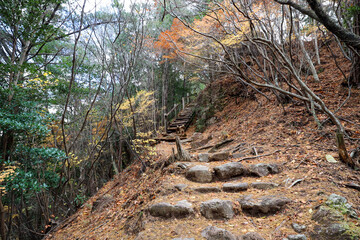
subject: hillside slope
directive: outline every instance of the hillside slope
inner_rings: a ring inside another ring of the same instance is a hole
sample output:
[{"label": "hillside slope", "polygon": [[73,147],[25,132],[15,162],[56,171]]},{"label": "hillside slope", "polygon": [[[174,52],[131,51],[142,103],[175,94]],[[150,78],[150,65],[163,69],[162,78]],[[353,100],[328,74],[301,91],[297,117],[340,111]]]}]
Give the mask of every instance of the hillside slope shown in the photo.
[{"label": "hillside slope", "polygon": [[[314,218],[314,213],[321,209],[331,194],[335,194],[345,197],[353,206],[352,210],[360,212],[360,191],[347,187],[351,183],[359,184],[360,180],[358,173],[339,162],[330,164],[324,156],[329,155],[338,158],[334,136],[335,126],[327,122],[320,131],[311,115],[306,114],[302,102],[293,101],[283,106],[277,103],[275,98],[268,92],[264,91],[271,101],[258,94],[254,98],[240,91],[241,85],[228,77],[224,77],[206,88],[198,99],[202,105],[199,111],[198,120],[187,132],[188,140],[183,141],[183,145],[193,156],[193,161],[182,164],[175,163],[166,168],[156,170],[148,168],[145,174],[139,172],[140,167],[135,164],[101,189],[98,194],[85,203],[78,212],[63,223],[53,232],[48,235],[47,239],[182,239],[188,238],[203,239],[202,232],[209,225],[224,229],[230,232],[217,233],[240,236],[250,232],[256,232],[266,239],[282,239],[287,236],[297,234],[292,226],[293,223],[306,226],[305,235],[314,239],[321,239],[323,232],[318,232],[325,227],[318,219]],[[321,53],[322,64],[318,67],[321,83],[310,83],[311,87],[323,98],[330,109],[335,110],[346,100],[339,113],[348,133],[354,138],[360,138],[360,90],[353,89],[349,98],[347,88],[341,86],[342,73],[337,69],[330,53],[324,48]],[[324,236],[324,239],[358,239],[359,222],[348,214],[350,208],[342,204],[343,216],[338,216],[342,223],[346,222],[348,227],[343,231],[344,235]],[[252,200],[270,195],[289,200],[266,211],[252,208],[239,199],[243,198],[247,195],[252,195]],[[212,199],[231,201],[233,211],[211,210],[213,217],[205,214],[204,203]],[[226,152],[218,161],[199,162],[213,146],[226,140],[230,142],[216,149],[215,153]],[[243,165],[243,171],[236,174],[229,173],[225,176],[218,173],[219,166],[240,161]],[[194,178],[188,170],[197,165],[208,167],[212,179],[198,181],[196,173]],[[161,142],[156,146],[159,161],[167,158],[175,147],[175,143]],[[276,164],[280,171],[273,171],[267,166],[268,174],[258,174],[256,170],[251,170],[256,163]],[[226,190],[224,183],[248,183],[240,190]],[[181,205],[186,207],[181,213],[172,212],[177,202],[185,200]],[[349,69],[349,63],[339,57],[337,61],[343,70]],[[162,208],[156,212],[153,207],[159,203],[168,203],[166,209]],[[347,141],[348,150],[358,147],[356,141]],[[263,187],[259,187],[259,182],[271,183]],[[194,133],[196,128],[204,130],[204,133]],[[320,121],[326,120],[326,116],[319,114]]]}]

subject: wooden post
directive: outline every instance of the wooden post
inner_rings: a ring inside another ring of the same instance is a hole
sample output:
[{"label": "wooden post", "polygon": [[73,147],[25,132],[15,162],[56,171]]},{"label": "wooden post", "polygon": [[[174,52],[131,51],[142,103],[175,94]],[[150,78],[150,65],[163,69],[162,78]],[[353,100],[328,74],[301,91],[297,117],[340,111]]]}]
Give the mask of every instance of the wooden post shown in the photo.
[{"label": "wooden post", "polygon": [[187,104],[191,102],[190,101],[189,93],[187,93]]},{"label": "wooden post", "polygon": [[174,104],[174,115],[176,118],[177,114],[177,108],[176,110],[177,107],[175,103]]},{"label": "wooden post", "polygon": [[185,107],[185,99],[186,98],[182,97],[182,108],[184,111]]},{"label": "wooden post", "polygon": [[164,117],[164,121],[165,133],[167,133],[168,123],[168,116],[165,112]]}]

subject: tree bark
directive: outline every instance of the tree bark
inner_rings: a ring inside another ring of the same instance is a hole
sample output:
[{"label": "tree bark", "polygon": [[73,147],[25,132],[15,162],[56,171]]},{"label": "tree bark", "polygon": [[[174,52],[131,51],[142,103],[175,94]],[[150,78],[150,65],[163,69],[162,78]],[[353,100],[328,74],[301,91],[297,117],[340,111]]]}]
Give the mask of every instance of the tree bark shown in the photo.
[{"label": "tree bark", "polygon": [[338,131],[336,133],[336,140],[339,153],[340,160],[348,165],[352,168],[355,168],[357,165],[349,155],[346,149],[344,137],[344,135],[342,132]]},{"label": "tree bark", "polygon": [[191,157],[189,153],[189,152],[184,149],[183,148],[181,145],[179,136],[176,136],[176,141],[177,153],[177,157],[179,161],[191,161]]}]

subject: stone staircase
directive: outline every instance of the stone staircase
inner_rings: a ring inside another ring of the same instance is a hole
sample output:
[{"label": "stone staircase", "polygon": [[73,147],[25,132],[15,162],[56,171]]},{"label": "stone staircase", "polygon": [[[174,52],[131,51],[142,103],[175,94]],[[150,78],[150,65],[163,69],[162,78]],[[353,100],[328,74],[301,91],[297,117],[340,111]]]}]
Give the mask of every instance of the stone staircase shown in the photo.
[{"label": "stone staircase", "polygon": [[[267,190],[276,188],[280,185],[272,182],[260,181],[262,177],[273,175],[280,172],[280,165],[273,163],[262,163],[245,165],[239,162],[229,162],[229,154],[224,154],[220,152],[211,154],[207,153],[201,153],[201,163],[197,156],[195,162],[182,162],[173,163],[177,166],[185,169],[181,175],[181,178],[197,185],[190,188],[188,184],[176,184],[172,186],[174,192],[184,193],[187,192],[190,199],[185,199],[172,203],[163,201],[153,204],[148,208],[148,212],[152,217],[161,221],[175,219],[186,219],[203,218],[214,222],[201,231],[201,239],[216,240],[257,240],[266,239],[255,232],[249,232],[239,236],[225,229],[215,226],[218,221],[228,221],[239,215],[243,215],[258,218],[274,215],[282,211],[292,200],[280,194],[272,195],[265,194]],[[236,194],[243,193],[235,201],[226,199],[216,195],[221,193],[232,194]],[[258,189],[263,191],[265,195],[258,197],[254,197],[251,195],[243,195],[250,189]],[[207,200],[200,202],[192,200],[196,194],[208,195]],[[168,238],[173,240],[188,239],[200,239],[192,236],[186,236],[186,238]],[[205,165],[217,159],[218,165],[213,167]],[[305,235],[299,234],[297,237],[288,239],[306,239]],[[255,180],[252,182],[240,181],[244,177]],[[218,155],[227,156],[225,159],[216,157]],[[239,205],[242,210],[237,210]]]}]

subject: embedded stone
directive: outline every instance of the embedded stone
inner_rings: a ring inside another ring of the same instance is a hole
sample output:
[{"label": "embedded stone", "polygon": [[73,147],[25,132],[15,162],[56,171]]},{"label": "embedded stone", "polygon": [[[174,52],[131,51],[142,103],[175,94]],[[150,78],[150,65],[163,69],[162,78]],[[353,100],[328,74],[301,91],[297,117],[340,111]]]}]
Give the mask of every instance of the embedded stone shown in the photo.
[{"label": "embedded stone", "polygon": [[296,223],[292,223],[291,225],[295,232],[300,233],[306,230],[306,225],[301,225]]},{"label": "embedded stone", "polygon": [[250,232],[246,234],[239,237],[238,240],[266,240],[262,237],[261,236],[261,235],[256,232]]},{"label": "embedded stone", "polygon": [[279,173],[279,167],[277,164],[273,163],[267,164],[263,163],[259,163],[259,164],[250,165],[248,169],[248,173],[251,175],[256,175],[254,176],[261,177],[266,176],[270,174],[274,174]]},{"label": "embedded stone", "polygon": [[218,187],[207,186],[203,186],[201,187],[193,188],[194,191],[201,193],[210,193],[221,192],[221,189]]},{"label": "embedded stone", "polygon": [[209,154],[207,153],[200,153],[198,156],[199,161],[202,162],[209,162]]},{"label": "embedded stone", "polygon": [[207,226],[201,233],[201,234],[205,239],[210,240],[237,240],[236,236],[235,236],[230,232],[224,229],[215,227],[213,226]]},{"label": "embedded stone", "polygon": [[150,215],[156,217],[171,218],[173,213],[174,206],[173,206],[170,204],[165,202],[161,202],[153,205],[149,208]]},{"label": "embedded stone", "polygon": [[179,218],[187,217],[188,216],[194,214],[194,211],[192,207],[192,204],[187,201],[188,200],[184,200],[176,203],[172,210],[173,214],[174,217]]},{"label": "embedded stone", "polygon": [[241,163],[237,162],[231,162],[215,167],[214,166],[215,176],[221,180],[223,180],[238,176],[244,175],[245,171],[246,173],[246,168]]},{"label": "embedded stone", "polygon": [[181,191],[187,187],[189,185],[183,184],[178,184],[173,187],[179,191]]},{"label": "embedded stone", "polygon": [[209,157],[209,161],[220,161],[227,160],[229,158],[230,154],[229,152],[219,152],[217,153],[211,154]]},{"label": "embedded stone", "polygon": [[215,199],[210,200],[205,202],[202,202],[200,207],[200,211],[203,216],[209,219],[231,219],[234,215],[233,205],[231,201],[225,200]]},{"label": "embedded stone", "polygon": [[352,231],[350,230],[348,225],[343,223],[331,223],[333,224],[329,224],[320,226],[316,226],[314,227],[314,231],[310,233],[310,238],[314,240],[349,240],[360,239],[360,236],[358,231]]},{"label": "embedded stone", "polygon": [[287,238],[282,239],[284,240],[307,240],[307,237],[303,234],[299,234],[295,235],[288,235]]},{"label": "embedded stone", "polygon": [[265,214],[274,213],[278,211],[284,206],[288,203],[292,201],[291,200],[285,197],[279,196],[267,196],[261,197],[257,199],[253,199],[251,195],[246,195],[244,196],[238,200],[243,210],[255,215],[256,214],[261,214],[259,213]]},{"label": "embedded stone", "polygon": [[245,191],[249,188],[249,184],[248,183],[244,183],[240,182],[238,183],[227,183],[223,184],[223,191],[226,192],[236,192]]},{"label": "embedded stone", "polygon": [[251,182],[251,187],[257,189],[263,189],[261,190],[271,189],[279,186],[278,185],[278,184],[273,183],[269,182],[253,182],[252,184]]},{"label": "embedded stone", "polygon": [[344,220],[344,216],[338,211],[329,207],[325,206],[320,206],[318,210],[313,214],[312,219],[320,223],[324,223],[326,224],[330,222],[342,221]]},{"label": "embedded stone", "polygon": [[189,169],[186,173],[186,178],[191,181],[203,183],[207,183],[212,181],[212,174],[207,166],[199,165],[198,165]]}]

